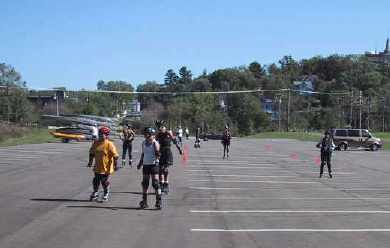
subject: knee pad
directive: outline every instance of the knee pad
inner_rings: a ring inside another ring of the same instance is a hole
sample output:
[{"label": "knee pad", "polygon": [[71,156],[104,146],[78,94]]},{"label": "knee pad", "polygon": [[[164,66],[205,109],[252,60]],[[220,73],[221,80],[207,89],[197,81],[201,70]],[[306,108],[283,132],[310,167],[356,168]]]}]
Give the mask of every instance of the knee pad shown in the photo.
[{"label": "knee pad", "polygon": [[149,178],[145,179],[147,178],[144,178],[141,183],[141,184],[144,188],[148,188],[149,186]]},{"label": "knee pad", "polygon": [[155,190],[158,190],[159,188],[159,181],[158,180],[153,178],[152,181],[152,185]]}]

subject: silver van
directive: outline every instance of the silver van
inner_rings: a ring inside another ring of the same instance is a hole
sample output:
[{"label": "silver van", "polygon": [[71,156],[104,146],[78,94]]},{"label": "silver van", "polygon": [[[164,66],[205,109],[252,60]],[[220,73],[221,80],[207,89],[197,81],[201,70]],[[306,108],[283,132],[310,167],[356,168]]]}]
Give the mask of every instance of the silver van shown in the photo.
[{"label": "silver van", "polygon": [[379,150],[383,145],[382,139],[374,137],[367,129],[341,129],[337,128],[332,130],[333,138],[337,150],[346,150],[350,147],[362,147],[371,149],[373,151]]}]

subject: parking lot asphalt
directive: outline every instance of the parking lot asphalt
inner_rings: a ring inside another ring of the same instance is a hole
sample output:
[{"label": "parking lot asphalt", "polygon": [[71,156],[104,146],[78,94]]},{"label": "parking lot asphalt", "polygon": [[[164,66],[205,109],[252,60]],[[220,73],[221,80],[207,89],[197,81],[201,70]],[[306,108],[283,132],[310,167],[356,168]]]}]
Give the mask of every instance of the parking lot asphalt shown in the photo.
[{"label": "parking lot asphalt", "polygon": [[[330,179],[325,172],[323,178],[318,178],[319,172],[320,154],[314,143],[291,140],[251,139],[237,138],[232,140],[231,152],[229,160],[222,159],[222,146],[219,141],[211,140],[201,143],[201,149],[194,149],[192,139],[183,141],[187,156],[182,157],[174,150],[175,164],[170,170],[170,184],[171,192],[163,197],[164,205],[161,212],[153,209],[139,210],[138,203],[141,199],[141,172],[127,166],[114,174],[111,179],[112,184],[110,201],[105,203],[89,202],[93,172],[87,167],[89,143],[54,143],[0,148],[0,248],[15,247],[160,247],[180,248],[185,247],[331,247],[388,247],[390,242],[390,153],[382,151],[373,152],[360,150],[338,151],[333,154],[333,172],[334,178]],[[133,155],[136,163],[139,156],[141,138],[136,138]],[[150,194],[150,205],[154,206],[154,195]],[[120,142],[115,141],[120,152]]]}]

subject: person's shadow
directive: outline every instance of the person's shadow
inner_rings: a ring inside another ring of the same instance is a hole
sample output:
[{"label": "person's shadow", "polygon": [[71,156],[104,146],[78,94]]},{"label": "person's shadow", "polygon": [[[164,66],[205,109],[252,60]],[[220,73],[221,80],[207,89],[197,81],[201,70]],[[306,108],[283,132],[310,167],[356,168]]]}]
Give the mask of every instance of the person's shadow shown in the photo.
[{"label": "person's shadow", "polygon": [[33,198],[29,200],[34,201],[51,202],[90,202],[89,200],[73,199],[56,198]]},{"label": "person's shadow", "polygon": [[[118,210],[139,210],[156,211],[161,211],[158,209],[152,208],[148,208],[132,207],[124,207],[106,206],[94,206],[90,205],[86,206],[81,206],[81,205],[79,206],[67,206],[67,208],[81,208],[92,209],[99,209],[115,211]],[[103,203],[102,203],[103,205],[105,204]]]},{"label": "person's shadow", "polygon": [[[111,211],[122,210],[145,210],[154,211],[158,209],[146,208],[148,209],[143,209],[139,207],[124,207],[106,206],[86,205],[73,205],[71,206],[65,206],[68,208],[81,208],[98,209],[113,210]],[[94,203],[99,203],[104,204],[103,202],[89,201],[91,200],[85,199],[79,199],[59,198],[32,198],[31,201],[46,202],[65,202]],[[113,191],[115,192],[111,192],[111,194],[129,194],[142,195],[142,192],[137,192],[131,191],[127,192],[117,192]],[[155,193],[148,193],[148,195],[155,195]]]}]

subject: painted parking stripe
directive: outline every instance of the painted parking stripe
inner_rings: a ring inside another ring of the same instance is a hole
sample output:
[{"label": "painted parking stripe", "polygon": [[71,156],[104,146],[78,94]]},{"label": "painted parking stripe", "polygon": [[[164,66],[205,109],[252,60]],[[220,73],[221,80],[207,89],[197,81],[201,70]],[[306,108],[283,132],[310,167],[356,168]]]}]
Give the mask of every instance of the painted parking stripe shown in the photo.
[{"label": "painted parking stripe", "polygon": [[381,201],[381,200],[385,201],[390,200],[390,197],[382,197],[384,198],[378,197],[380,198],[372,197],[357,197],[353,198],[343,197],[313,197],[278,197],[280,198],[274,197],[275,198],[269,197],[191,197],[191,199],[208,200],[260,200],[316,200],[314,201],[321,200],[376,200]]},{"label": "painted parking stripe", "polygon": [[[260,191],[267,190],[280,190],[284,188],[280,187],[265,188],[251,187],[204,187],[198,186],[200,187],[189,187],[190,189],[199,190],[228,190],[226,191],[233,190],[256,190],[260,192]],[[323,188],[319,188],[316,190],[325,191],[339,191],[344,190],[344,189],[321,187]],[[312,189],[305,187],[307,188],[302,188],[302,190],[310,190]],[[273,185],[277,185],[279,184],[275,184]]]},{"label": "painted parking stripe", "polygon": [[198,179],[200,180],[195,179],[190,181],[195,182],[211,182],[232,183],[264,183],[287,184],[317,184],[320,182],[306,181],[274,181],[266,180],[268,181],[260,180],[251,180],[253,181],[246,180],[242,181],[236,180],[210,180]]},{"label": "painted parking stripe", "polygon": [[261,166],[263,167],[258,166],[254,167],[256,166],[211,166],[213,165],[207,166],[195,166],[191,165],[193,166],[187,166],[190,168],[206,168],[204,169],[210,168],[211,170],[218,169],[264,169],[285,170],[287,169],[279,167]]},{"label": "painted parking stripe", "polygon": [[191,213],[225,213],[223,214],[230,213],[284,213],[282,214],[287,213],[291,214],[296,213],[320,213],[320,214],[324,213],[328,214],[329,213],[339,213],[346,214],[344,213],[353,214],[390,214],[390,211],[382,210],[190,210]]},{"label": "painted parking stripe", "polygon": [[230,177],[247,178],[297,178],[297,176],[287,176],[280,175],[276,176],[272,175],[226,175],[216,174],[214,175],[200,175],[198,176],[207,177]]},{"label": "painted parking stripe", "polygon": [[289,228],[285,228],[283,229],[191,229],[191,232],[390,232],[390,229],[382,228],[384,229],[305,229]]}]

